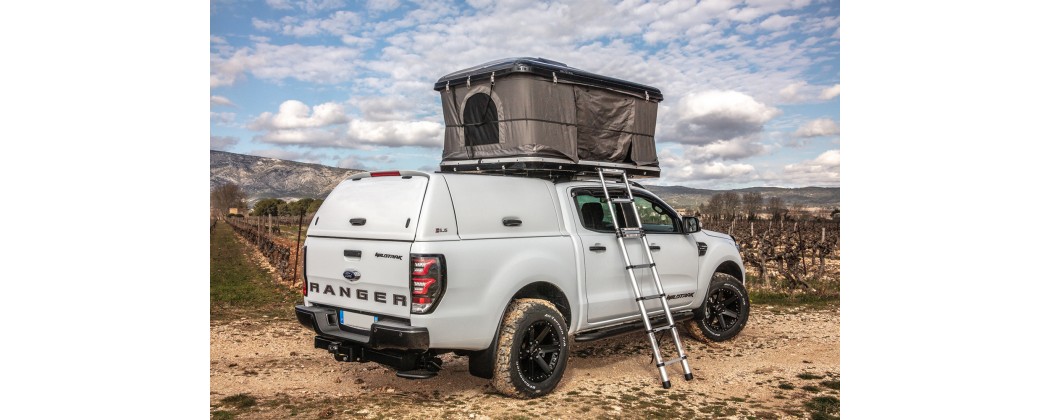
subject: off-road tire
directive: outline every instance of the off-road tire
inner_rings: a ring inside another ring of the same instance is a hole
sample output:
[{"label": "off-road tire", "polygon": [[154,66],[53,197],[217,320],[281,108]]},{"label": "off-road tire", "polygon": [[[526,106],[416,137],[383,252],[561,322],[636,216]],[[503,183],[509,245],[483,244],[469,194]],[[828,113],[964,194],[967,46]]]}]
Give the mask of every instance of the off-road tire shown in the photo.
[{"label": "off-road tire", "polygon": [[[567,327],[562,315],[551,302],[539,299],[518,299],[510,304],[503,319],[497,339],[494,372],[491,384],[501,393],[508,396],[525,399],[538,397],[550,393],[558,384],[565,370],[569,355]],[[551,372],[544,372],[543,365],[547,365]]]},{"label": "off-road tire", "polygon": [[[696,310],[694,318],[685,322],[685,331],[692,337],[700,341],[721,342],[734,338],[745,326],[749,317],[750,305],[748,294],[741,282],[736,278],[724,273],[715,273],[702,306]],[[735,314],[735,318],[730,315]]]}]

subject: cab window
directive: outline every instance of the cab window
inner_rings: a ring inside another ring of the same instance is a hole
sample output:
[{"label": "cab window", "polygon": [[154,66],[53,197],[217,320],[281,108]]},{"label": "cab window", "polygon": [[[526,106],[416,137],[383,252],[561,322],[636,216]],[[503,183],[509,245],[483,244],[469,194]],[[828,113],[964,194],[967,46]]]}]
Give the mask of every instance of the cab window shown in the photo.
[{"label": "cab window", "polygon": [[[583,226],[587,229],[602,232],[613,232],[614,228],[608,204],[601,192],[594,192],[583,190],[574,192],[575,204]],[[646,197],[637,195],[634,199],[638,214],[646,233],[672,233],[679,232],[676,222],[669,209]],[[636,221],[629,205],[617,204],[617,221],[620,227],[636,227]]]}]

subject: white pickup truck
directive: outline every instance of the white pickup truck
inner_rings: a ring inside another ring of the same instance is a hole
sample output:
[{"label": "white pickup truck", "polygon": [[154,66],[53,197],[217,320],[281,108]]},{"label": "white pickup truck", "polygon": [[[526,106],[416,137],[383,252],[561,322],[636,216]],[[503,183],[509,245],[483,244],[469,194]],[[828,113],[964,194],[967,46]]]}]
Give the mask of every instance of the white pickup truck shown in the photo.
[{"label": "white pickup truck", "polygon": [[[599,182],[575,179],[559,180],[490,175],[388,171],[356,174],[334,189],[310,223],[304,250],[304,303],[295,307],[299,322],[316,332],[314,347],[329,351],[340,361],[374,362],[391,367],[400,377],[418,379],[435,376],[442,366],[438,355],[451,352],[468,357],[470,374],[492,380],[495,387],[506,395],[529,398],[550,393],[563,377],[572,341],[582,342],[644,329],[613,228],[607,201]],[[673,316],[693,338],[720,341],[734,337],[747,323],[749,308],[742,261],[735,241],[730,235],[703,230],[695,217],[680,217],[668,204],[633,182],[631,190]],[[639,273],[638,282],[644,294],[656,293],[647,273]],[[632,258],[643,254],[641,241],[626,246]],[[623,183],[610,188],[612,196],[625,197]],[[661,306],[654,300],[645,307],[657,314]]]}]

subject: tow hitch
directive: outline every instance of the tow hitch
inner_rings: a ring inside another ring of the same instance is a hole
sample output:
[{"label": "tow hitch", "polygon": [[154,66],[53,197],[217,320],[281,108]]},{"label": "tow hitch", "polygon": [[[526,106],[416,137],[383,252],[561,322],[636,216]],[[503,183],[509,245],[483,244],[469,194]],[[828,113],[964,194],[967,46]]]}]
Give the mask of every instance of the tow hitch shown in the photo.
[{"label": "tow hitch", "polygon": [[351,342],[345,342],[333,340],[319,336],[315,336],[315,348],[325,349],[334,356],[335,360],[345,362],[357,362],[361,363],[374,362],[393,368],[397,376],[406,379],[426,379],[434,377],[441,370],[442,361],[429,351],[422,352],[397,350],[377,350]]}]

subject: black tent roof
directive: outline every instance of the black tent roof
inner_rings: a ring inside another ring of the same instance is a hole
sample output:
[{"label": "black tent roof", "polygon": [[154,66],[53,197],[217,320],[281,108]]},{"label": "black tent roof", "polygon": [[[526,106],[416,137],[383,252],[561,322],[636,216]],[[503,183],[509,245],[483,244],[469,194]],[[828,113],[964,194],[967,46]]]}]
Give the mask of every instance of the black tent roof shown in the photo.
[{"label": "black tent roof", "polygon": [[439,91],[449,87],[453,87],[466,84],[469,76],[472,83],[484,82],[493,77],[498,78],[517,73],[531,74],[553,80],[563,81],[602,87],[630,92],[654,101],[661,101],[663,97],[661,91],[654,87],[596,74],[570,67],[566,64],[542,58],[526,57],[512,57],[493,61],[451,73],[440,78],[434,85],[434,89]]}]

